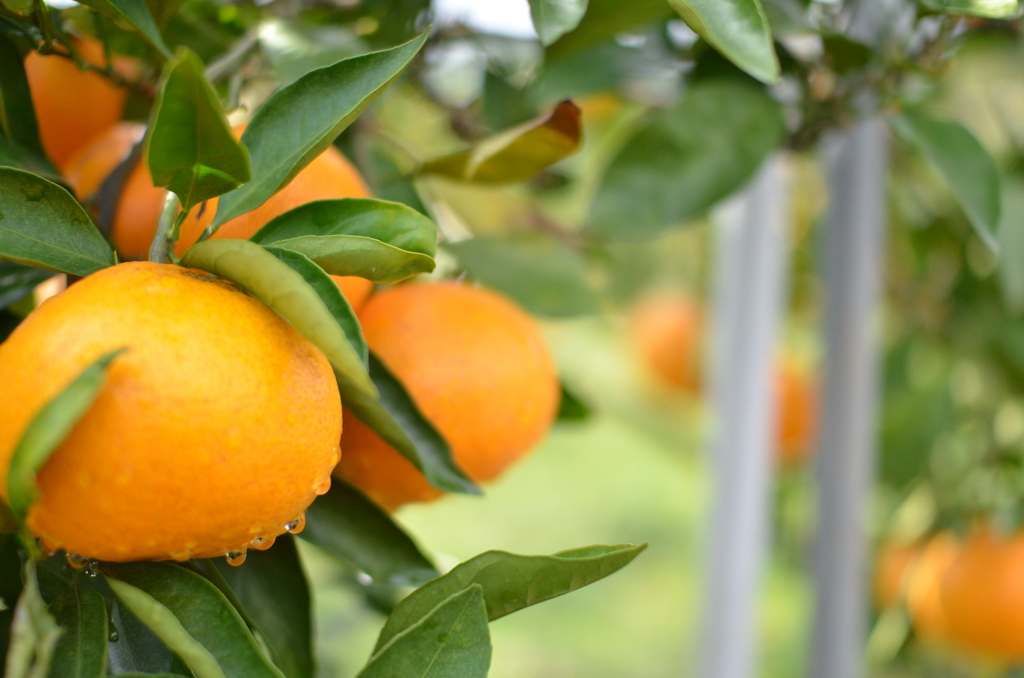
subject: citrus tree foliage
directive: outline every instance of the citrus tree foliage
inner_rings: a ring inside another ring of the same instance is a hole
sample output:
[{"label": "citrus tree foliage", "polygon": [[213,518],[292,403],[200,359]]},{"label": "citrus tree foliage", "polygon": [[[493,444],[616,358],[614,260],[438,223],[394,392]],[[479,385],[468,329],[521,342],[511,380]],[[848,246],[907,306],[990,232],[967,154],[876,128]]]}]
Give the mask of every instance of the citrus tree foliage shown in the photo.
[{"label": "citrus tree foliage", "polygon": [[[220,4],[207,0],[91,0],[57,11],[36,0],[2,0],[0,45],[0,337],[6,337],[30,308],[29,290],[55,272],[82,277],[118,263],[116,252],[92,218],[114,210],[131,167],[143,161],[155,184],[170,192],[150,258],[199,268],[231,281],[278,312],[330,359],[346,406],[445,492],[479,493],[401,383],[368,349],[357,317],[329,275],[357,275],[385,285],[435,271],[439,243],[448,268],[505,292],[538,315],[567,316],[596,312],[608,304],[618,243],[643,240],[698,221],[747,182],[766,158],[781,152],[803,153],[864,116],[885,116],[898,140],[899,167],[928,167],[923,184],[950,205],[942,218],[971,225],[981,246],[1020,256],[1000,271],[997,291],[962,280],[961,299],[984,300],[960,320],[973,323],[993,296],[1024,310],[1024,187],[1019,177],[1006,175],[967,126],[930,106],[929,88],[971,36],[999,32],[1021,12],[1017,0],[892,0],[884,18],[865,19],[858,3],[777,0],[528,0],[539,40],[520,40],[432,24],[426,0]],[[485,677],[492,659],[488,622],[603,579],[634,560],[643,546],[591,546],[544,557],[487,552],[443,574],[416,541],[359,490],[338,480],[292,531],[236,569],[221,561],[109,563],[44,552],[22,523],[37,494],[36,474],[94,400],[117,351],[88,367],[41,410],[18,445],[0,517],[0,641],[7,676],[161,676],[310,678],[315,674],[310,593],[296,540],[305,540],[337,559],[371,600],[383,586],[393,609],[360,676]],[[131,90],[130,116],[147,124],[146,136],[87,205],[79,204],[44,151],[22,59],[32,50],[68,61]],[[311,202],[277,217],[249,240],[210,239],[222,225],[265,204],[332,143],[348,152],[378,197]],[[927,434],[892,417],[950,426],[948,391],[904,384],[894,369],[889,384],[901,401],[887,415],[882,474],[895,487],[927,475]],[[475,234],[454,206],[457,191],[520,184],[515,232]],[[1024,393],[1023,327],[1015,320],[994,325],[984,357],[1005,366]],[[139,66],[130,73],[84,60],[71,34],[95,36],[113,53],[132,56]],[[216,212],[199,241],[177,258],[174,247],[188,213],[216,198]],[[390,120],[403,105],[417,110],[408,120],[443,122],[419,136],[399,137]],[[545,194],[576,191],[572,213],[545,209]],[[563,388],[566,417],[586,417],[587,407]],[[599,151],[575,158],[591,129],[602,136]],[[228,115],[242,107],[252,116],[237,138]],[[473,53],[473,72],[456,77],[458,51]],[[955,339],[938,336],[930,350],[943,357]],[[907,172],[893,190],[913,190],[919,173]],[[898,363],[921,347],[909,346],[891,356]],[[895,446],[919,454],[889,454]]]}]

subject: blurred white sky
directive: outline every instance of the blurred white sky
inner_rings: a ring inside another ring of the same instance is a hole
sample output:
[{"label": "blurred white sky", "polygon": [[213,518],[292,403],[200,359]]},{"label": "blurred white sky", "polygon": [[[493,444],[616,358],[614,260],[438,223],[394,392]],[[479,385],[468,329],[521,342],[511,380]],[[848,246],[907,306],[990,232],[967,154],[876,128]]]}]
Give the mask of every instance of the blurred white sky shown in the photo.
[{"label": "blurred white sky", "polygon": [[433,7],[441,24],[459,20],[473,28],[483,31],[518,37],[530,38],[536,36],[532,23],[527,0],[433,0]]}]

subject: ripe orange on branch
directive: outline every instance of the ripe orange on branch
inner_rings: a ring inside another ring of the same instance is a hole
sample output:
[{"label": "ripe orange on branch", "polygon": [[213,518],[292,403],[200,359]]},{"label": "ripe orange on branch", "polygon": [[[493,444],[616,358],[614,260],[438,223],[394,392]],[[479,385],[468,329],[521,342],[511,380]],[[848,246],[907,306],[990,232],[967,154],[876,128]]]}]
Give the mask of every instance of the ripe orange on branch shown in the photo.
[{"label": "ripe orange on branch", "polygon": [[[507,299],[487,290],[453,282],[438,284],[407,284],[373,295],[359,314],[368,345],[404,385],[421,411],[449,443],[455,460],[475,482],[489,482],[533,448],[547,432],[557,414],[559,387],[555,369],[536,322]],[[335,473],[360,488],[383,507],[392,510],[405,503],[431,500],[443,494],[427,482],[414,466],[346,410],[342,441],[343,457]]]},{"label": "ripe orange on branch", "polygon": [[29,510],[28,527],[49,545],[85,557],[115,561],[219,556],[269,544],[330,485],[330,473],[338,461],[341,426],[340,397],[331,366],[323,354],[273,311],[233,285],[197,271],[169,265],[140,262],[122,264],[91,275],[36,309],[0,347],[0,412],[0,492],[6,496],[7,474],[12,452],[26,426],[42,407],[98,356],[123,346],[129,349],[112,363],[104,386],[95,403],[39,472],[40,500]]},{"label": "ripe orange on branch", "polygon": [[[121,116],[129,91],[118,86],[101,74],[82,70],[70,59],[59,55],[42,55],[32,50],[25,59],[25,68],[44,150],[58,168],[63,171],[73,156],[93,139],[117,123]],[[102,68],[108,64],[102,43],[91,39],[74,39],[74,47],[85,61]],[[112,62],[115,70],[127,78],[135,77],[139,63],[128,57],[115,57]]]},{"label": "ripe orange on branch", "polygon": [[[249,238],[272,219],[294,208],[315,200],[372,196],[359,173],[337,149],[331,146],[299,173],[293,181],[257,209],[229,221],[219,228],[214,238]],[[146,163],[141,160],[128,175],[115,212],[110,236],[122,257],[128,259],[145,259],[156,232],[166,193],[153,185]],[[94,195],[108,176],[129,154],[133,146],[145,133],[145,126],[135,123],[122,123],[109,130],[80,152],[68,164],[67,179],[80,200],[87,200]],[[212,222],[219,202],[215,198],[195,208],[183,224],[177,250],[179,256],[198,239],[202,232]],[[335,280],[354,308],[361,306],[372,290],[373,284],[364,278],[335,276]],[[237,128],[236,133],[241,134],[242,128]]]}]

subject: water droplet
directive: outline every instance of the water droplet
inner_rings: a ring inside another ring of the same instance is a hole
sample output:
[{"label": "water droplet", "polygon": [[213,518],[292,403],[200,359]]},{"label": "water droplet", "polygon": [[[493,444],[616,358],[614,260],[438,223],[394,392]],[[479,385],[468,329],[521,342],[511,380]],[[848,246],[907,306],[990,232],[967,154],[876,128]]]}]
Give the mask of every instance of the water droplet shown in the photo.
[{"label": "water droplet", "polygon": [[286,524],[285,529],[288,533],[295,534],[302,532],[306,523],[306,519],[304,513],[296,519]]},{"label": "water droplet", "polygon": [[365,572],[359,572],[356,576],[357,580],[360,584],[364,586],[370,586],[373,582],[373,578]]},{"label": "water droplet", "polygon": [[321,495],[327,493],[331,486],[331,479],[329,475],[326,475],[317,480],[313,487],[314,494]]},{"label": "water droplet", "polygon": [[85,566],[85,572],[90,578],[94,578],[98,577],[99,573],[99,569],[97,561],[92,560]]},{"label": "water droplet", "polygon": [[185,549],[178,551],[171,552],[170,556],[174,561],[181,562],[188,561],[191,557],[191,549]]},{"label": "water droplet", "polygon": [[260,535],[253,539],[250,543],[250,547],[251,547],[257,550],[268,550],[275,542],[276,537]]},{"label": "water droplet", "polygon": [[243,564],[246,559],[246,553],[244,550],[237,552],[228,552],[225,557],[229,565],[234,566],[239,566]]},{"label": "water droplet", "polygon": [[[333,465],[337,465],[340,461],[342,457],[342,452],[340,446],[334,449],[334,453],[333,458],[334,458]],[[0,215],[0,218],[2,218],[2,215]]]},{"label": "water droplet", "polygon": [[68,552],[65,554],[67,563],[74,569],[84,569],[90,562],[88,558],[72,553]]},{"label": "water droplet", "polygon": [[115,629],[111,629],[108,638],[109,642],[114,643],[118,642],[119,638],[119,632]]},{"label": "water droplet", "polygon": [[37,542],[39,548],[45,557],[49,558],[56,554],[58,549],[52,546],[51,543],[44,539],[38,539]]}]

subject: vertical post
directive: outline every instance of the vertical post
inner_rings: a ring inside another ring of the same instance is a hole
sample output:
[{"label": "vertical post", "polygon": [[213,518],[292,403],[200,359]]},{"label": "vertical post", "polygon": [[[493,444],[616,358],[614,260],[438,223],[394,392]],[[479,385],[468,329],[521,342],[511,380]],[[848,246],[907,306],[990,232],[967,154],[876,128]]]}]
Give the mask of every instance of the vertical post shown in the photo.
[{"label": "vertical post", "polygon": [[875,465],[876,441],[875,431],[879,373],[876,328],[876,315],[881,285],[885,213],[885,180],[888,162],[888,134],[882,120],[871,119],[843,136],[835,150],[830,179],[830,203],[824,240],[824,274],[826,291],[824,400],[821,442],[818,458],[818,521],[814,555],[816,603],[811,674],[814,678],[856,678],[863,675],[863,659],[867,622],[867,550],[865,522]]},{"label": "vertical post", "polygon": [[716,423],[712,452],[714,460],[714,494],[710,527],[710,554],[705,605],[705,624],[700,670],[700,678],[751,678],[756,675],[756,622],[758,591],[769,540],[774,435],[773,362],[775,345],[786,296],[789,252],[789,190],[785,159],[779,155],[768,160],[744,192],[717,214],[718,243],[716,257],[717,280],[713,305],[712,356],[710,382]]}]

